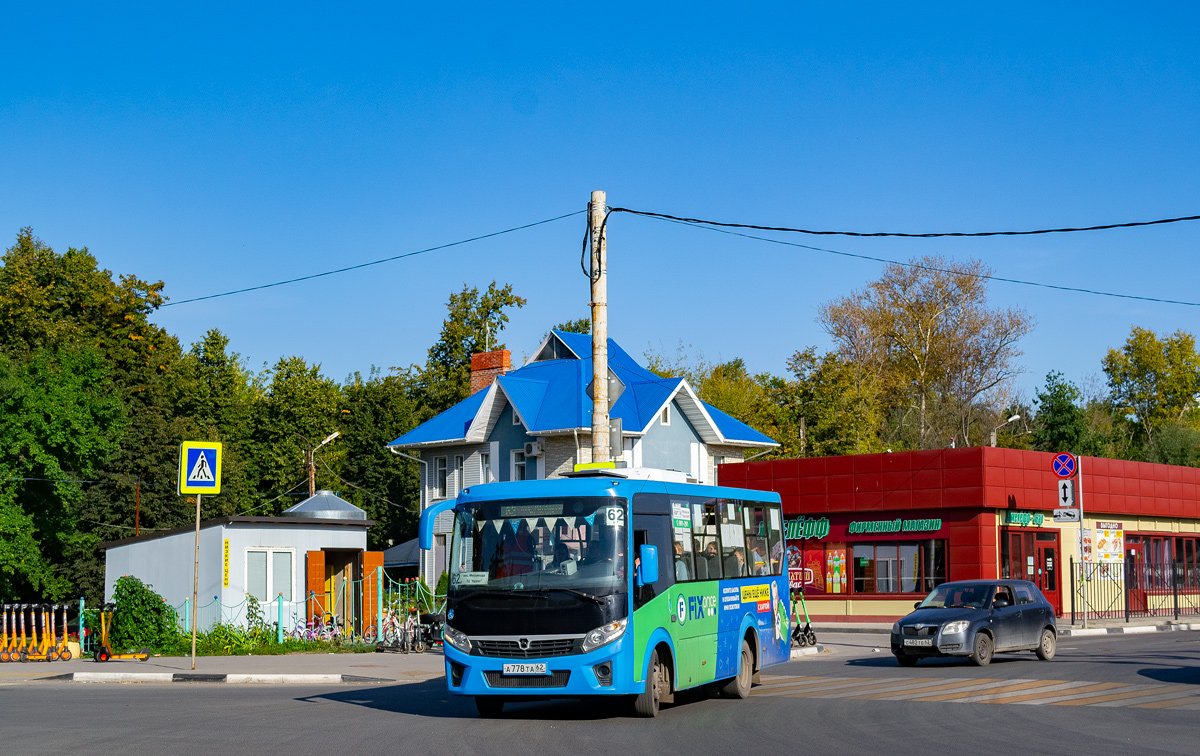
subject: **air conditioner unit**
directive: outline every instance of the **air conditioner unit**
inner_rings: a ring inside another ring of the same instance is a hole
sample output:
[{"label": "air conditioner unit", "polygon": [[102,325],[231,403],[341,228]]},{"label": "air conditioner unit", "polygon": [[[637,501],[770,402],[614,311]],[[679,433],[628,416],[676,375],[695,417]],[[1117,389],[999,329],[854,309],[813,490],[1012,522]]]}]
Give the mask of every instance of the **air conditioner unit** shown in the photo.
[{"label": "air conditioner unit", "polygon": [[526,442],[524,445],[524,453],[526,457],[534,457],[541,456],[544,452],[543,442],[539,440],[532,442]]}]

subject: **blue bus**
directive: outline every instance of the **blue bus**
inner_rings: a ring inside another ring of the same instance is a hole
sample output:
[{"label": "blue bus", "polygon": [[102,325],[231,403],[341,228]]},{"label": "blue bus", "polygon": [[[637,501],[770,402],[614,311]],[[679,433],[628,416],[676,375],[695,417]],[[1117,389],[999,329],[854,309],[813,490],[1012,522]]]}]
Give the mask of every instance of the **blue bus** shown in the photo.
[{"label": "blue bus", "polygon": [[442,512],[453,511],[444,647],[448,692],[473,697],[481,716],[497,716],[508,699],[626,695],[637,715],[652,717],[681,690],[707,686],[724,697],[745,698],[761,669],[790,659],[790,604],[784,560],[783,521],[778,493],[624,477],[617,470],[598,475],[553,480],[490,483],[464,489],[457,498],[429,506],[420,518],[420,546],[432,548],[434,519]]}]

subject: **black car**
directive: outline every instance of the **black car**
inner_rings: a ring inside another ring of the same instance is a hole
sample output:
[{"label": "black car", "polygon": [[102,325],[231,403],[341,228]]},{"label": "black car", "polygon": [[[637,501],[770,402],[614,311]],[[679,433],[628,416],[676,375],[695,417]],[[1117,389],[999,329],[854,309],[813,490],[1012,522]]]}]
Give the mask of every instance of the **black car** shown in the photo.
[{"label": "black car", "polygon": [[891,649],[901,666],[914,666],[921,657],[967,656],[976,665],[983,666],[989,663],[995,653],[1033,650],[1041,660],[1050,660],[1055,654],[1057,630],[1054,609],[1033,583],[1021,580],[950,581],[939,586],[922,601],[917,603],[913,612],[894,623],[891,632]]}]

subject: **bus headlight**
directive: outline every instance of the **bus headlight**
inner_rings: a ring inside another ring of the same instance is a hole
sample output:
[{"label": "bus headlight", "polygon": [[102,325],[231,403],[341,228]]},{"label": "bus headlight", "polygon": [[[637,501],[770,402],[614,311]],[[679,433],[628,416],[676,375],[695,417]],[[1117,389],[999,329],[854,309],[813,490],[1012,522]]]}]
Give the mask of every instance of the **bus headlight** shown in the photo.
[{"label": "bus headlight", "polygon": [[472,646],[470,638],[465,634],[447,625],[443,625],[443,640],[458,650],[466,654],[470,654]]},{"label": "bus headlight", "polygon": [[616,622],[606,624],[587,633],[582,641],[582,652],[587,653],[613,642],[621,637],[625,631],[627,624],[627,619],[622,619]]}]

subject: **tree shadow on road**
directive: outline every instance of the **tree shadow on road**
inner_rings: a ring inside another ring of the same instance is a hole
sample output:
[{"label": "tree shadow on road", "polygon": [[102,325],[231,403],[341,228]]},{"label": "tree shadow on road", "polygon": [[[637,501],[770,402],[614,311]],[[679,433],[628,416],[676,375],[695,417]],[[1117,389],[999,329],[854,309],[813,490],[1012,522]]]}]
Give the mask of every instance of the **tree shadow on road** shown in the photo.
[{"label": "tree shadow on road", "polygon": [[[399,685],[374,686],[296,698],[303,703],[317,700],[349,704],[393,713],[432,718],[480,719],[472,697],[449,695],[444,679]],[[624,696],[577,699],[508,700],[500,718],[518,720],[562,720],[591,721],[632,718],[632,706]],[[676,704],[662,706],[663,711],[699,703],[709,698],[703,692],[685,691],[676,694]]]}]

